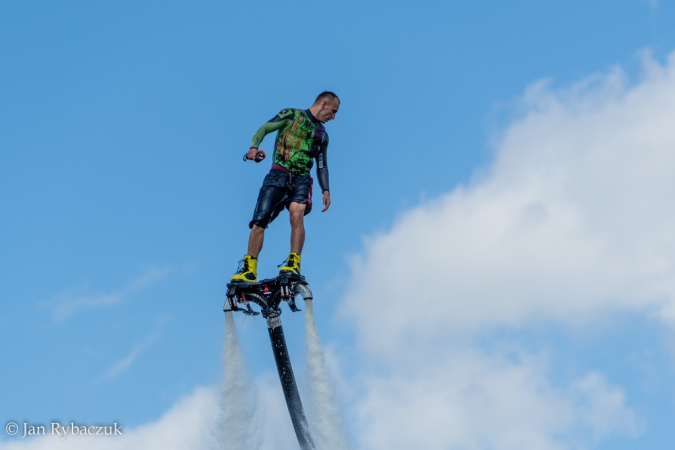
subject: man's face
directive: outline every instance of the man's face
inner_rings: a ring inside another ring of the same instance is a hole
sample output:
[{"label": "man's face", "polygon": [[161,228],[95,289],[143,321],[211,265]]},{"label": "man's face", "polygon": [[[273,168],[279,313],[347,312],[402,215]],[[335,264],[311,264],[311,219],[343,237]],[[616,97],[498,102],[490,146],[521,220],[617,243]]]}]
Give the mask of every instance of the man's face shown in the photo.
[{"label": "man's face", "polygon": [[334,98],[330,101],[325,101],[321,103],[321,107],[317,115],[317,119],[322,123],[325,123],[335,118],[335,116],[339,109],[340,103],[337,98]]}]

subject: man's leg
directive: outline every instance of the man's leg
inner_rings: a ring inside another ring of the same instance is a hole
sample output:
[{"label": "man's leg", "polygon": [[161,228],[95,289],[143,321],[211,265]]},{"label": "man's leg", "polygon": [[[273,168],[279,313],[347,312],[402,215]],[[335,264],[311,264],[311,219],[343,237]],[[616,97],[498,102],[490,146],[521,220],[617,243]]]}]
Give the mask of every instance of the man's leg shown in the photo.
[{"label": "man's leg", "polygon": [[291,227],[291,251],[284,266],[280,268],[280,274],[287,273],[300,275],[300,256],[304,243],[305,238],[304,221],[304,214],[306,205],[295,202],[291,202],[288,208],[290,217]]},{"label": "man's leg", "polygon": [[257,259],[262,249],[264,238],[264,234],[265,228],[257,224],[269,224],[279,213],[283,208],[283,203],[284,191],[276,186],[275,174],[268,174],[260,190],[253,218],[249,225],[251,229],[248,244],[248,252],[244,257],[240,266],[237,272],[231,279],[232,281],[253,283],[257,281]]},{"label": "man's leg", "polygon": [[248,250],[248,254],[245,255],[237,272],[231,279],[232,281],[253,283],[257,282],[257,259],[262,248],[264,237],[264,228],[254,224],[252,224],[251,232],[249,237]]},{"label": "man's leg", "polygon": [[304,213],[306,208],[306,204],[302,204],[295,202],[291,202],[289,206],[289,211],[291,227],[291,252],[294,252],[300,255],[304,245],[305,238],[304,217]]},{"label": "man's leg", "polygon": [[265,229],[253,223],[251,230],[248,243],[248,254],[257,260],[263,246],[264,238],[264,233]]},{"label": "man's leg", "polygon": [[284,189],[277,186],[282,183],[278,179],[279,175],[273,170],[266,177],[260,190],[254,211],[253,218],[249,224],[251,230],[248,243],[248,255],[257,259],[262,249],[264,240],[265,226],[269,225],[278,215],[284,208],[284,199],[286,194]]}]

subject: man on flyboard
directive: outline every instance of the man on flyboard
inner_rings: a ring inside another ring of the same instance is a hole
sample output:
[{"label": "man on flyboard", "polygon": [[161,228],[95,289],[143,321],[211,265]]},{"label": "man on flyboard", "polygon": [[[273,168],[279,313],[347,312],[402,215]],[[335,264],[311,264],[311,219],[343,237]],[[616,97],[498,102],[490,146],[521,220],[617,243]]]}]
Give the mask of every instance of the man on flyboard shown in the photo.
[{"label": "man on flyboard", "polygon": [[240,263],[237,273],[232,277],[232,282],[257,283],[257,259],[262,248],[265,230],[285,207],[289,211],[291,227],[291,240],[290,253],[280,269],[280,274],[300,275],[300,266],[301,254],[305,239],[305,232],[303,218],[312,210],[312,188],[313,180],[309,173],[315,159],[317,163],[317,176],[323,195],[323,213],[330,205],[329,180],[326,155],[329,141],[323,124],[334,119],[339,109],[340,101],[336,94],[325,90],[316,99],[313,105],[308,109],[285,109],[258,129],[253,137],[251,146],[244,158],[259,162],[265,155],[257,148],[267,134],[278,130],[275,142],[272,168],[265,178],[259,193],[253,217],[249,224],[251,230],[248,243],[248,252]]}]

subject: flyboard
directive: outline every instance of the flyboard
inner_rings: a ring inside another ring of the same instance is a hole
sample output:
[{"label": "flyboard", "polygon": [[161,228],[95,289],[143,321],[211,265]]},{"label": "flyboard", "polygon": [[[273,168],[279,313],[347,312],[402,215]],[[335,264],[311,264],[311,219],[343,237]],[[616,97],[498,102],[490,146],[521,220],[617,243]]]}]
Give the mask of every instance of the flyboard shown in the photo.
[{"label": "flyboard", "polygon": [[[252,283],[237,281],[232,282],[227,285],[227,294],[223,309],[225,311],[239,311],[245,314],[255,316],[261,314],[266,319],[273,352],[284,395],[298,441],[302,450],[314,450],[315,446],[310,434],[308,425],[293,372],[280,318],[281,312],[280,304],[285,301],[293,312],[301,311],[296,307],[295,298],[299,294],[306,302],[313,299],[311,289],[303,276],[292,274],[284,274],[277,277]],[[260,306],[260,313],[254,310],[250,304]]]}]

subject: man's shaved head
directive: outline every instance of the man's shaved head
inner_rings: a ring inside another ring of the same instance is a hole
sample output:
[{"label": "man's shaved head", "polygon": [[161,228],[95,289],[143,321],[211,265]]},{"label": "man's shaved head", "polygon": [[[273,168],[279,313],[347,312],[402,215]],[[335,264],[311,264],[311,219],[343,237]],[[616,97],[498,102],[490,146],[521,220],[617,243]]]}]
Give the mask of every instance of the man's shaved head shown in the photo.
[{"label": "man's shaved head", "polygon": [[338,103],[340,100],[338,96],[333,92],[329,91],[324,91],[318,95],[314,103],[315,105],[324,101],[331,103],[333,99],[337,99]]}]

